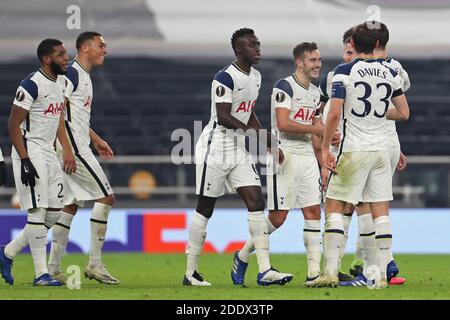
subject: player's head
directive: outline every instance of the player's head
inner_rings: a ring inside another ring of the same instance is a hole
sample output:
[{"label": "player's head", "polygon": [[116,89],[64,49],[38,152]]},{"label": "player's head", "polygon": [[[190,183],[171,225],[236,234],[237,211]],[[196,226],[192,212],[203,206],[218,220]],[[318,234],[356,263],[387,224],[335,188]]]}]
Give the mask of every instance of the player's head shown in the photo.
[{"label": "player's head", "polygon": [[44,39],[38,46],[37,51],[37,55],[40,62],[42,66],[49,66],[52,72],[56,75],[65,74],[67,71],[69,57],[66,49],[61,41],[56,39]]},{"label": "player's head", "polygon": [[305,76],[310,80],[316,79],[319,77],[320,71],[322,65],[320,52],[319,52],[317,44],[314,42],[304,42],[297,45],[293,50],[293,56],[295,65],[297,69],[304,73]]},{"label": "player's head", "polygon": [[353,58],[355,53],[355,51],[351,44],[351,41],[353,33],[355,27],[353,27],[349,29],[343,34],[343,37],[344,51],[343,58],[344,62],[346,63],[350,62]]},{"label": "player's head", "polygon": [[355,49],[356,54],[373,54],[374,49],[378,46],[379,41],[378,40],[378,33],[377,29],[373,26],[371,22],[365,22],[357,26],[356,26],[352,36],[352,44]]},{"label": "player's head", "polygon": [[246,62],[252,65],[258,63],[261,56],[259,39],[256,37],[253,30],[248,28],[242,28],[235,31],[232,36],[231,41],[232,47],[235,54],[237,58],[242,59]]},{"label": "player's head", "polygon": [[378,35],[379,47],[381,50],[385,50],[386,48],[386,46],[389,40],[389,31],[387,27],[384,23],[377,21],[371,21],[372,25],[376,25],[377,26],[376,29]]},{"label": "player's head", "polygon": [[104,61],[104,58],[107,52],[106,49],[106,43],[104,39],[100,33],[91,31],[87,31],[82,33],[77,37],[76,42],[76,46],[78,55],[83,55],[93,66],[102,65]]}]

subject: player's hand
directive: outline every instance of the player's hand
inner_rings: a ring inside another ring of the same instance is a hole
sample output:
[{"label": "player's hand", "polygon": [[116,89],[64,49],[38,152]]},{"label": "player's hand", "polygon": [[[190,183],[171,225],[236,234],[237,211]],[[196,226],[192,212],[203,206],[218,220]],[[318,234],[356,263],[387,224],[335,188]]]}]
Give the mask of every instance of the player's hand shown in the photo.
[{"label": "player's hand", "polygon": [[321,121],[317,121],[314,125],[315,129],[315,133],[314,134],[320,137],[323,137],[324,131],[324,126]]},{"label": "player's hand", "polygon": [[63,151],[63,169],[66,173],[71,174],[75,173],[76,171],[76,161],[75,157],[70,149],[68,149]]},{"label": "player's hand", "polygon": [[7,181],[7,175],[5,163],[4,161],[0,161],[0,186],[5,186]]},{"label": "player's hand", "polygon": [[325,167],[323,165],[321,168],[321,173],[320,171],[321,177],[321,190],[324,192],[326,192],[328,184],[328,179],[330,171]]},{"label": "player's hand", "polygon": [[114,155],[113,151],[110,147],[106,141],[102,140],[99,141],[93,144],[95,149],[103,160],[110,160],[114,159]]},{"label": "player's hand", "polygon": [[332,145],[338,147],[340,145],[341,139],[341,135],[339,131],[336,131],[332,137],[331,144]]},{"label": "player's hand", "polygon": [[38,175],[36,170],[31,161],[29,158],[23,158],[25,159],[21,159],[21,179],[22,183],[26,186],[34,187],[36,184],[35,178],[39,178],[39,175]]},{"label": "player's hand", "polygon": [[404,170],[406,168],[407,164],[407,159],[405,155],[401,152],[400,151],[400,156],[397,166],[397,170],[400,171]]},{"label": "player's hand", "polygon": [[283,152],[279,147],[278,150],[278,163],[281,165],[284,161],[285,157]]},{"label": "player's hand", "polygon": [[333,155],[329,149],[322,149],[322,157],[325,167],[329,170],[335,172],[336,168],[336,163],[334,155]]}]

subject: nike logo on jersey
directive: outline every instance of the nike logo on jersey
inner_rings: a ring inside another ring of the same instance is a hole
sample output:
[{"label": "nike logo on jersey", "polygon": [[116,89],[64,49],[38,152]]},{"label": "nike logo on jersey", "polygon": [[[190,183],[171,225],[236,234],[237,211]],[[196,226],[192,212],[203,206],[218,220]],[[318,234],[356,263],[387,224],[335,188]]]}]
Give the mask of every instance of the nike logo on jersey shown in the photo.
[{"label": "nike logo on jersey", "polygon": [[240,91],[244,89],[245,88],[238,88],[238,91]]},{"label": "nike logo on jersey", "polygon": [[42,239],[47,237],[47,235],[46,235],[39,237],[34,237],[37,239]]},{"label": "nike logo on jersey", "polygon": [[44,98],[46,98],[51,94],[46,94],[48,95],[44,95]]}]

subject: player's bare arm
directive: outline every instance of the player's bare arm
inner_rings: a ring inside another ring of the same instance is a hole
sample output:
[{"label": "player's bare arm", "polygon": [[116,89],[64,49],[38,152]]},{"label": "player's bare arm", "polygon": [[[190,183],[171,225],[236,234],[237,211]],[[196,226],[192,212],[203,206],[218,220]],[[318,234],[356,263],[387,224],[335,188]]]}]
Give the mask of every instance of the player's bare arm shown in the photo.
[{"label": "player's bare arm", "polygon": [[25,146],[24,141],[20,127],[21,123],[25,120],[28,114],[28,111],[20,107],[13,105],[8,122],[8,130],[10,137],[10,139],[19,156],[21,160],[21,180],[23,184],[27,186],[34,187],[36,183],[35,179],[40,177],[37,172],[28,156],[28,153]]},{"label": "player's bare arm", "polygon": [[[59,124],[57,134],[57,138],[61,145],[63,150],[63,169],[66,173],[71,174],[76,171],[76,160],[74,155],[68,138],[66,132],[65,127],[65,123],[64,119],[65,107],[60,115]],[[65,98],[65,102],[64,106],[68,105],[67,104],[67,98]]]},{"label": "player's bare arm", "polygon": [[276,112],[277,126],[280,131],[288,132],[293,133],[303,133],[301,134],[309,133],[314,135],[323,136],[323,132],[324,128],[320,120],[312,124],[314,125],[304,125],[290,119],[289,118],[291,111],[290,109],[278,107],[275,111]]},{"label": "player's bare arm", "polygon": [[28,114],[28,111],[20,107],[13,105],[8,122],[8,130],[10,139],[18,154],[21,160],[22,159],[28,158],[28,153],[25,147],[24,140],[20,127],[21,123],[25,120]]},{"label": "player's bare arm", "polygon": [[112,149],[107,142],[98,136],[95,132],[95,131],[90,128],[89,134],[92,142],[95,149],[103,160],[110,160],[114,159],[114,153]]},{"label": "player's bare arm", "polygon": [[403,121],[409,120],[410,112],[408,103],[404,94],[402,94],[392,98],[392,103],[394,104],[395,108],[388,109],[387,116],[386,116],[388,120]]},{"label": "player's bare arm", "polygon": [[336,98],[332,98],[330,103],[330,109],[325,127],[323,139],[321,148],[322,150],[322,157],[325,165],[330,171],[335,171],[336,165],[335,158],[333,154],[329,150],[332,138],[336,131],[338,127],[344,102],[344,99]]},{"label": "player's bare arm", "polygon": [[[251,127],[258,131],[261,129],[263,129],[255,112],[253,111],[252,111],[248,124]],[[275,136],[268,129],[267,134],[267,141],[268,151],[272,153],[272,142],[276,142],[277,141]],[[281,149],[279,147],[278,150],[278,163],[283,163],[284,159],[284,155]]]},{"label": "player's bare arm", "polygon": [[[320,137],[316,135],[312,135],[311,137],[311,141],[314,152],[317,160],[320,166],[321,186],[323,191],[326,191],[329,173],[329,171],[326,167],[323,160],[321,147],[322,143],[322,137]],[[320,122],[320,119],[316,119],[319,120]]]}]

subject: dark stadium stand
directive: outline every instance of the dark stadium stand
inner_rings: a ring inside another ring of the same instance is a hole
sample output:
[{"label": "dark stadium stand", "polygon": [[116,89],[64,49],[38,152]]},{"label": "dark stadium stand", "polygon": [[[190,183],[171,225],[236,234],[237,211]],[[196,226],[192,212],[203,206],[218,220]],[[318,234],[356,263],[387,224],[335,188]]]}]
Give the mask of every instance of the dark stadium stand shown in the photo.
[{"label": "dark stadium stand", "polygon": [[[193,132],[193,120],[203,121],[205,126],[210,116],[210,86],[213,75],[231,61],[222,58],[204,60],[186,59],[130,58],[107,58],[104,67],[93,71],[94,95],[91,126],[109,142],[117,155],[170,155],[172,148],[176,143],[170,140],[172,131],[177,128],[185,128]],[[449,155],[448,142],[450,138],[450,105],[450,63],[441,61],[406,60],[401,62],[409,74],[413,85],[407,94],[411,109],[410,121],[397,125],[404,153],[408,155]],[[0,114],[0,144],[4,154],[9,156],[11,148],[7,132],[7,121],[16,88],[22,78],[37,67],[37,63],[33,60],[0,64],[0,101],[2,108]],[[264,127],[269,128],[270,118],[270,94],[272,86],[276,80],[292,72],[292,62],[286,59],[267,59],[258,67],[263,77],[263,83],[256,111]],[[437,176],[424,172],[405,172],[397,177],[397,186],[407,183],[423,186],[425,182],[443,180],[441,185],[446,185],[448,168],[443,167]],[[175,186],[177,178],[173,165],[154,164],[145,167],[155,174],[159,186]],[[140,166],[116,165],[105,170],[115,172],[110,183],[115,186],[124,186],[128,184],[128,176]],[[439,200],[431,200],[436,205],[446,205],[447,188],[438,188],[438,192],[430,197],[436,196]],[[195,170],[193,166],[186,166],[185,174],[186,185],[193,186],[195,179]],[[335,66],[339,61],[324,61],[322,75]],[[12,171],[8,185],[13,186]]]},{"label": "dark stadium stand", "polygon": [[[193,132],[193,120],[200,120],[205,125],[209,119],[210,107],[210,83],[214,74],[230,61],[221,59],[204,61],[188,60],[171,60],[147,58],[111,58],[106,60],[105,67],[93,71],[94,93],[92,127],[108,140],[114,148],[117,155],[150,155],[169,154],[175,143],[170,141],[171,132],[177,128],[185,128]],[[410,102],[411,118],[409,122],[397,124],[404,152],[409,155],[448,155],[447,143],[450,138],[450,129],[448,125],[450,118],[450,111],[448,107],[450,100],[450,64],[439,61],[409,61],[401,61],[410,75],[412,86],[407,95]],[[0,143],[4,153],[9,154],[10,146],[7,136],[6,125],[11,103],[17,86],[20,80],[38,66],[32,60],[24,63],[10,63],[0,64],[0,102],[3,106],[0,116]],[[269,127],[270,90],[273,84],[277,79],[291,73],[292,65],[289,60],[272,60],[262,62],[259,68],[263,77],[263,83],[256,110],[264,126]],[[339,61],[327,61],[324,65],[322,75],[332,68]]]}]

